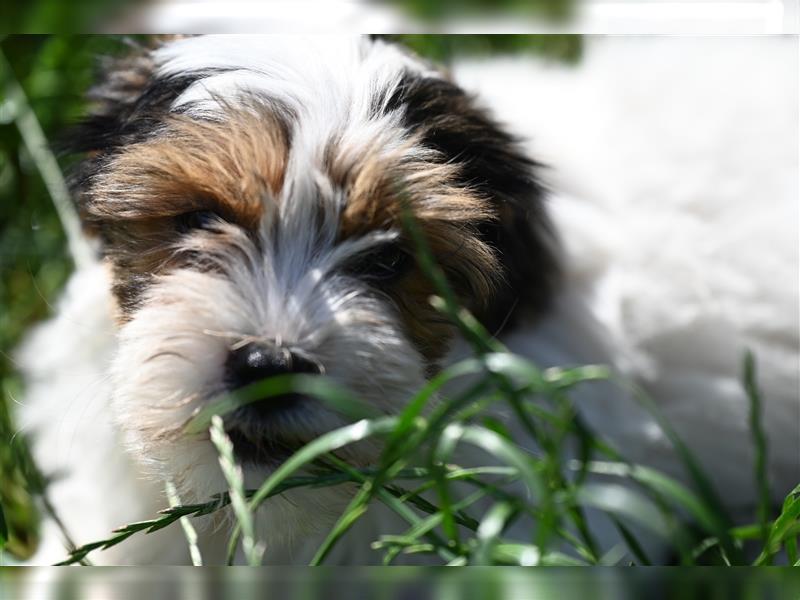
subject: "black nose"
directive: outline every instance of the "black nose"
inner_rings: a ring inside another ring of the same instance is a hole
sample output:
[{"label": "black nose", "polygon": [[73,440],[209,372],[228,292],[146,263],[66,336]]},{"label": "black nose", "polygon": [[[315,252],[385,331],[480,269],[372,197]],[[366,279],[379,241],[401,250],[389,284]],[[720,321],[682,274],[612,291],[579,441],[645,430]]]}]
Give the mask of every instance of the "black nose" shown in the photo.
[{"label": "black nose", "polygon": [[233,387],[240,387],[278,375],[296,373],[319,374],[321,370],[319,364],[285,347],[262,342],[254,342],[233,350],[230,354],[226,365],[227,375]]}]

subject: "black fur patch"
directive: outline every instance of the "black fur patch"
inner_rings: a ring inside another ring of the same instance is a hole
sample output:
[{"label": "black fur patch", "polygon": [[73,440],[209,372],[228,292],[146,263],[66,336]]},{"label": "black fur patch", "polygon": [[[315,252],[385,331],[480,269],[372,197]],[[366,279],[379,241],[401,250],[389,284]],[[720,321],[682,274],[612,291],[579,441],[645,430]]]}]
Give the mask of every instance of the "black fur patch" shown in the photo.
[{"label": "black fur patch", "polygon": [[[107,254],[112,238],[118,234],[113,227],[87,217],[86,211],[87,203],[91,201],[93,178],[106,168],[110,160],[122,149],[129,145],[148,139],[159,131],[173,102],[192,83],[209,75],[209,71],[188,73],[177,76],[157,77],[149,48],[139,48],[125,57],[106,59],[101,66],[97,84],[88,91],[88,98],[93,104],[90,114],[67,132],[59,145],[62,152],[84,154],[84,158],[71,170],[68,179],[70,189],[88,235],[98,236],[101,242],[100,253]],[[113,291],[118,300],[122,315],[130,314],[137,307],[141,294],[151,283],[151,275],[129,273],[115,282]],[[116,255],[112,262],[116,271],[126,271],[128,260]]]},{"label": "black fur patch", "polygon": [[183,74],[177,76],[155,77],[154,66],[149,50],[142,49],[132,55],[110,60],[103,66],[99,81],[89,92],[88,97],[95,105],[91,113],[67,133],[61,146],[64,151],[71,153],[83,153],[87,155],[70,174],[68,182],[80,210],[85,194],[90,189],[93,176],[102,170],[117,151],[131,144],[145,140],[157,132],[173,101],[192,83],[209,75],[208,71]]},{"label": "black fur patch", "polygon": [[405,124],[409,129],[421,133],[424,144],[442,153],[446,160],[462,165],[461,182],[478,190],[496,206],[498,220],[481,226],[481,234],[497,251],[505,271],[505,279],[494,301],[482,314],[477,315],[492,333],[508,322],[518,307],[540,313],[546,309],[558,284],[559,270],[555,235],[543,207],[544,188],[534,173],[540,165],[526,156],[515,138],[506,132],[463,90],[447,80],[408,73],[387,103],[387,110],[401,109],[405,110]]}]

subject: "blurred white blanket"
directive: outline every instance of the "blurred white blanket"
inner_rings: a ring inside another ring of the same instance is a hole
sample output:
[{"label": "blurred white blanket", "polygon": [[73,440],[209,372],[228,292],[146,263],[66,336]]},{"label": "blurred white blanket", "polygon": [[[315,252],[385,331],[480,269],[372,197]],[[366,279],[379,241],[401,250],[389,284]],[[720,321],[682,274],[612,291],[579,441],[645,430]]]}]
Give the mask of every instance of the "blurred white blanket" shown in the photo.
[{"label": "blurred white blanket", "polygon": [[[741,384],[742,360],[747,348],[756,356],[770,446],[770,473],[776,497],[800,483],[800,336],[798,332],[798,200],[798,56],[796,40],[787,37],[699,38],[587,37],[584,60],[572,69],[523,58],[458,63],[453,70],[458,81],[484,98],[507,126],[529,141],[530,155],[549,166],[544,173],[554,191],[549,206],[568,254],[568,299],[588,304],[592,328],[564,335],[578,311],[562,301],[561,314],[544,325],[533,341],[518,338],[513,347],[547,362],[601,359],[610,353],[614,363],[644,386],[690,447],[698,452],[725,497],[744,506],[752,502],[755,491],[747,401]],[[668,443],[646,419],[639,420],[626,404],[593,398],[581,404],[593,426],[612,437],[629,456],[681,474]],[[588,338],[599,334],[608,348],[590,349]],[[551,344],[540,341],[546,335],[557,340]]]}]

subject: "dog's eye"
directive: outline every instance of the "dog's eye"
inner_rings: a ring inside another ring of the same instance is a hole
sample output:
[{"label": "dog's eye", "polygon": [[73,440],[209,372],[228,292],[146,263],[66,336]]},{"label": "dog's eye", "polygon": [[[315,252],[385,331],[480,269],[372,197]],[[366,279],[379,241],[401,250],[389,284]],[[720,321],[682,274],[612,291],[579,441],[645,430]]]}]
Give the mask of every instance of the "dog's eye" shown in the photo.
[{"label": "dog's eye", "polygon": [[181,233],[187,233],[193,230],[202,229],[207,229],[223,220],[218,214],[213,211],[205,210],[200,211],[194,211],[180,215],[176,217],[176,228]]},{"label": "dog's eye", "polygon": [[370,252],[363,255],[350,265],[349,272],[368,281],[378,283],[389,283],[405,275],[413,264],[413,258],[403,248],[396,244],[386,244]]}]

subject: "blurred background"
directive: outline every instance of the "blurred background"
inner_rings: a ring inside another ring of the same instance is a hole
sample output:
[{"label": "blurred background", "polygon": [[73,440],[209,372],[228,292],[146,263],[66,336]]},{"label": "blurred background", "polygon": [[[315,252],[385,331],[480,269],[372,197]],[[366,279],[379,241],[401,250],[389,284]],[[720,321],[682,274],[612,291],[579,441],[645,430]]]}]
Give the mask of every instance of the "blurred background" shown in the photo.
[{"label": "blurred background", "polygon": [[426,0],[216,0],[74,0],[32,0],[28,2],[4,2],[0,7],[0,28],[8,32],[136,32],[140,33],[215,32],[313,32],[413,33],[430,32],[483,33],[721,33],[729,34],[796,33],[800,28],[798,0]]}]

